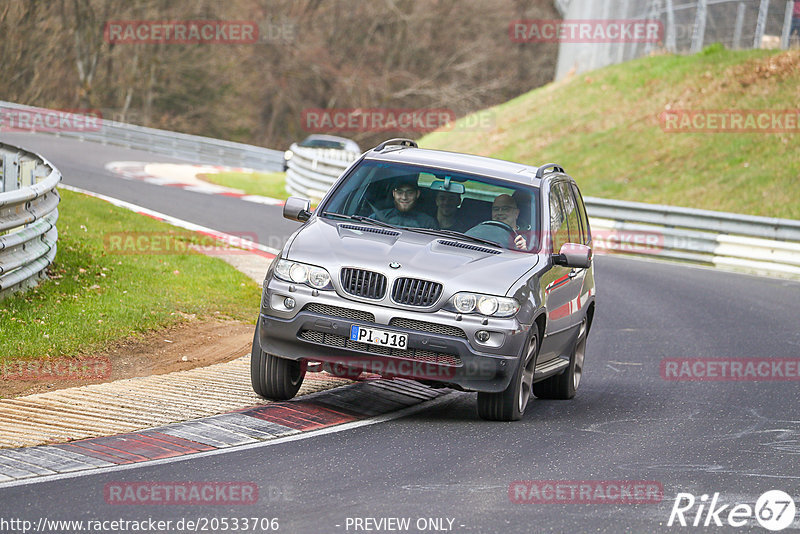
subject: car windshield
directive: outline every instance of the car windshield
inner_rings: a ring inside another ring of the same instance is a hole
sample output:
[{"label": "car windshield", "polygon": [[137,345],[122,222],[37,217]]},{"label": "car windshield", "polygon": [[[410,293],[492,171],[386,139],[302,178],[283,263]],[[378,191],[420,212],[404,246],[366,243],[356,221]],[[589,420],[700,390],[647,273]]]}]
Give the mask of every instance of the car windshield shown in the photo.
[{"label": "car windshield", "polygon": [[345,150],[345,143],[339,141],[324,139],[313,139],[307,139],[302,142],[298,145],[302,147],[317,148],[321,148]]},{"label": "car windshield", "polygon": [[322,217],[335,218],[337,214],[354,218],[365,218],[400,227],[438,231],[443,236],[466,239],[461,234],[511,250],[536,253],[539,249],[538,228],[539,191],[537,187],[521,185],[481,175],[461,173],[421,166],[388,162],[364,161],[341,182],[331,196],[317,211]]}]

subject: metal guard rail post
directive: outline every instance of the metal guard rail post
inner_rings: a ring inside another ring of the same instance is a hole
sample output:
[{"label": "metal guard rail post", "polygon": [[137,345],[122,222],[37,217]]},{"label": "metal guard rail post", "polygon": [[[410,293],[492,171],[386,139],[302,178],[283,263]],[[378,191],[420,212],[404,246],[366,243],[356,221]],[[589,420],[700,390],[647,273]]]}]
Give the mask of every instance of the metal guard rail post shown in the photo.
[{"label": "metal guard rail post", "polygon": [[289,160],[286,176],[286,189],[290,194],[307,197],[313,200],[320,200],[342,173],[360,156],[356,153],[337,150],[300,147],[294,143],[290,149],[294,156]]},{"label": "metal guard rail post", "polygon": [[[61,180],[61,175],[55,167],[42,157],[14,146],[0,143],[0,162],[2,166],[2,180],[0,184],[0,300],[15,292],[37,285],[40,280],[46,276],[46,269],[53,261],[56,255],[58,235],[56,225],[58,214],[57,206],[60,200],[56,187]],[[23,161],[31,162],[33,171],[25,176],[20,172],[25,166],[19,163]]]},{"label": "metal guard rail post", "polygon": [[[282,169],[283,161],[283,151],[211,138],[139,126],[103,119],[96,119],[97,127],[73,131],[65,129],[51,131],[43,130],[41,132],[55,135],[145,151],[153,153],[166,155],[194,162],[269,171],[278,171]],[[22,112],[45,115],[55,113],[66,116],[75,115],[70,113],[0,101],[0,113],[4,108],[17,113]]]}]

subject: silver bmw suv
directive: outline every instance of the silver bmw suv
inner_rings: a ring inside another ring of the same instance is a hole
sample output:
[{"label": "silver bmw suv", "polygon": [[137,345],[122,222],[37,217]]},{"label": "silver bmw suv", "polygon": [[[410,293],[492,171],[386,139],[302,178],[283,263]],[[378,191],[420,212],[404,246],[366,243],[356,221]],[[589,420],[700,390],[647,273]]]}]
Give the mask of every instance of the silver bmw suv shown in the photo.
[{"label": "silver bmw suv", "polygon": [[354,377],[362,372],[417,380],[432,385],[477,392],[478,415],[486,420],[520,420],[531,394],[541,398],[566,399],[574,397],[583,373],[585,348],[596,305],[589,222],[578,186],[558,164],[535,167],[478,156],[422,149],[412,140],[392,139],[365,153],[344,172],[312,213],[307,199],[292,197],[285,203],[284,217],[304,223],[290,238],[266,274],[251,358],[251,379],[255,393],[277,401],[292,398],[300,387],[307,369],[323,365]]}]

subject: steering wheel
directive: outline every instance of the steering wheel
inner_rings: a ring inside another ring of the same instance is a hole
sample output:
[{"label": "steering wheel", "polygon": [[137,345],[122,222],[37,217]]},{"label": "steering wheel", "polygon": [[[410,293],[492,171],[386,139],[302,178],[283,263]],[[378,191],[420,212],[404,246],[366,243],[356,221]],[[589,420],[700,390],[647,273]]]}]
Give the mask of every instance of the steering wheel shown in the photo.
[{"label": "steering wheel", "polygon": [[484,225],[495,226],[500,228],[506,231],[515,236],[516,232],[511,226],[506,223],[499,221],[494,220],[485,221],[480,223],[479,225]]}]

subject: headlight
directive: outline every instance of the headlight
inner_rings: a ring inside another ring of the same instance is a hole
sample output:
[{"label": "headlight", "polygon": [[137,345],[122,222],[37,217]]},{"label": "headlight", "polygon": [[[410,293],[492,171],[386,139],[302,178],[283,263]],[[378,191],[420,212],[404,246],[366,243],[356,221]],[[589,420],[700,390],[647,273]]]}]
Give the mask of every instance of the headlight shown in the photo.
[{"label": "headlight", "polygon": [[284,281],[307,285],[317,289],[332,289],[331,280],[329,273],[324,268],[292,261],[280,259],[274,271],[276,277]]},{"label": "headlight", "polygon": [[477,306],[478,310],[481,314],[489,316],[494,314],[498,309],[498,302],[496,297],[490,296],[483,296],[478,299],[478,304]]},{"label": "headlight", "polygon": [[515,315],[521,306],[516,299],[489,295],[461,292],[453,296],[451,300],[452,309],[460,313],[478,313],[485,316],[508,317]]},{"label": "headlight", "polygon": [[298,263],[294,263],[289,269],[289,274],[291,281],[300,284],[305,284],[308,280],[309,269],[306,265]]},{"label": "headlight", "polygon": [[460,293],[455,295],[453,299],[453,303],[456,310],[462,313],[470,313],[475,310],[476,304],[476,299],[475,295],[467,293]]},{"label": "headlight", "polygon": [[289,160],[293,157],[293,152],[290,150],[286,150],[284,154],[284,158],[287,162]]},{"label": "headlight", "polygon": [[321,268],[313,268],[309,270],[308,277],[308,282],[311,286],[315,288],[320,289],[324,288],[330,284],[331,280],[329,273],[325,270]]}]

